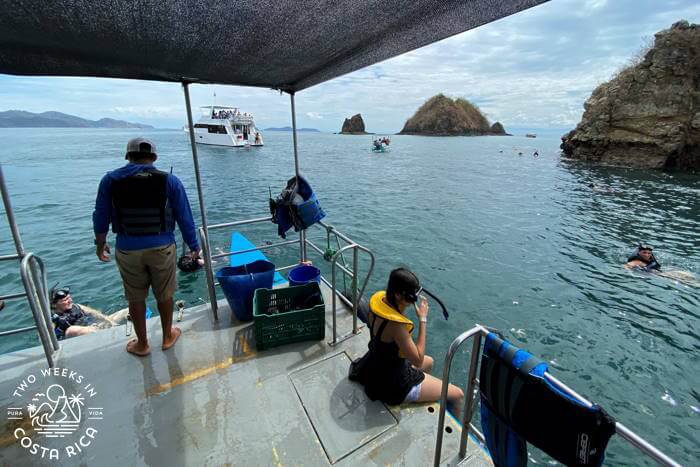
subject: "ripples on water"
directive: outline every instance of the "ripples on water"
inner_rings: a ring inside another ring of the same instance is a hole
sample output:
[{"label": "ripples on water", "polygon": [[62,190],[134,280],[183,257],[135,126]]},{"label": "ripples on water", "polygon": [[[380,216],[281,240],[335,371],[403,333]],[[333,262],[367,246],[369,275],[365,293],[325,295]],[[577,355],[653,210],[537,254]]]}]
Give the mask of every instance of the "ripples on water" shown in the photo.
[{"label": "ripples on water", "polygon": [[[369,151],[371,138],[320,134],[300,134],[301,169],[314,186],[332,224],[375,251],[379,261],[369,292],[382,288],[390,269],[403,264],[415,269],[425,285],[441,296],[452,312],[447,323],[435,310],[430,317],[428,352],[436,357],[438,373],[448,344],[458,334],[477,322],[500,328],[508,338],[551,363],[552,372],[685,464],[697,459],[700,399],[698,365],[700,306],[700,205],[700,178],[693,176],[593,168],[559,160],[557,138],[528,139],[516,137],[450,138],[393,137],[390,153],[374,154]],[[26,248],[47,260],[50,281],[72,286],[76,300],[111,312],[125,306],[115,265],[97,263],[92,245],[91,214],[97,184],[103,173],[121,164],[125,142],[137,133],[120,130],[11,130],[0,130],[5,144],[3,164]],[[211,223],[254,217],[267,213],[268,186],[277,194],[293,171],[290,133],[267,133],[264,149],[236,150],[199,147],[208,216]],[[197,212],[196,190],[186,135],[175,131],[150,132],[160,150],[159,167],[181,176]],[[652,244],[664,270],[678,269],[696,274],[688,283],[620,267],[639,240]],[[207,296],[203,273],[181,277],[178,296],[192,305]],[[609,463],[635,465],[646,461],[615,437],[608,452]],[[30,324],[31,319],[25,306],[9,302],[1,329]],[[0,349],[7,351],[37,344],[33,336],[26,334],[0,340]],[[5,263],[0,270],[0,294],[17,289],[16,272]],[[276,240],[273,225],[260,225],[244,232],[257,242]],[[292,263],[296,249],[277,249],[268,255],[279,265]],[[5,223],[0,229],[0,255],[12,251]],[[466,378],[465,361],[458,363],[453,374],[460,385]],[[227,248],[228,231],[212,235],[215,246]],[[317,229],[309,236],[323,245],[326,236]]]}]

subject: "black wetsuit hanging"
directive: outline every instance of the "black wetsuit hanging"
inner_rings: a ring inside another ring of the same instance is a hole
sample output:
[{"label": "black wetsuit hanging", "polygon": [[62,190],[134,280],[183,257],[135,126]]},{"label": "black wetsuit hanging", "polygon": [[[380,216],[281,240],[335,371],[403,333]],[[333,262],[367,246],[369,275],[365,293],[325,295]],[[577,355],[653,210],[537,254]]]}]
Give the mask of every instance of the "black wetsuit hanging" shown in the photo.
[{"label": "black wetsuit hanging", "polygon": [[518,348],[490,333],[486,338],[480,373],[481,413],[482,427],[488,448],[495,466],[525,466],[527,462],[527,443],[531,443],[561,463],[571,466],[599,466],[603,463],[605,449],[610,438],[615,431],[615,422],[602,408],[596,405],[589,407],[570,396],[544,376],[548,364],[538,360],[527,352]]}]

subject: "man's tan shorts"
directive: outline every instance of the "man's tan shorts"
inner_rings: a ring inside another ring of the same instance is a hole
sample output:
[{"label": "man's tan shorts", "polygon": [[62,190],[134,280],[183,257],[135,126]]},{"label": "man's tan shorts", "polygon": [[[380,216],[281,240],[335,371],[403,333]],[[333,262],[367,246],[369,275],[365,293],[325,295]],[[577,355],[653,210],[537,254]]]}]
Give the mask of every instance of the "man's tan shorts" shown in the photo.
[{"label": "man's tan shorts", "polygon": [[144,301],[148,294],[149,285],[152,287],[156,301],[161,302],[172,298],[177,288],[176,271],[176,245],[172,244],[148,249],[126,251],[122,250],[116,250],[116,260],[123,282],[126,298],[129,302]]}]

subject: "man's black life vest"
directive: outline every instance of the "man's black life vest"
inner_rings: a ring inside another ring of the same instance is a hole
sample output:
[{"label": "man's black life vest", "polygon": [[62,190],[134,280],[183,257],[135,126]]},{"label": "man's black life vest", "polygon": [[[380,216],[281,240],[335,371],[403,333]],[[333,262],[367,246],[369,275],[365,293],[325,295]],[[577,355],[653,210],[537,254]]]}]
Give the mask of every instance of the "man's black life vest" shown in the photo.
[{"label": "man's black life vest", "polygon": [[645,264],[646,265],[640,269],[649,272],[653,270],[661,271],[661,267],[659,263],[653,254],[651,256],[649,262],[643,258],[639,255],[640,250],[638,249],[632,256],[628,257],[627,262],[631,262],[637,260]]},{"label": "man's black life vest", "polygon": [[156,235],[174,230],[174,219],[172,209],[167,206],[167,181],[168,173],[153,169],[148,169],[128,177],[112,182],[112,203],[116,214],[116,218],[113,223],[113,232],[122,233],[132,236],[141,236]]}]

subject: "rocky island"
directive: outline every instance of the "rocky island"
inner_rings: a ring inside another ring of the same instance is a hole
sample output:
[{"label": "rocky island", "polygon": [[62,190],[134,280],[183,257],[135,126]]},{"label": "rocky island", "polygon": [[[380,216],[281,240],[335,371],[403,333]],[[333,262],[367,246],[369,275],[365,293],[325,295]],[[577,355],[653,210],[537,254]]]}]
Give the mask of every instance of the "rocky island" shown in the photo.
[{"label": "rocky island", "polygon": [[349,118],[345,118],[340,134],[364,135],[369,134],[365,130],[365,125],[363,120],[361,114],[357,114]]},{"label": "rocky island", "polygon": [[426,101],[406,123],[399,134],[441,136],[470,136],[493,135],[507,135],[502,124],[498,122],[491,125],[488,120],[475,105],[463,98],[452,99],[441,94],[439,94]]},{"label": "rocky island", "polygon": [[677,170],[700,170],[700,25],[681,21],[655,35],[654,44],[636,63],[623,70],[610,81],[597,87],[584,105],[584,115],[576,128],[562,137],[561,149],[565,155],[571,158],[597,163],[635,168]]}]

